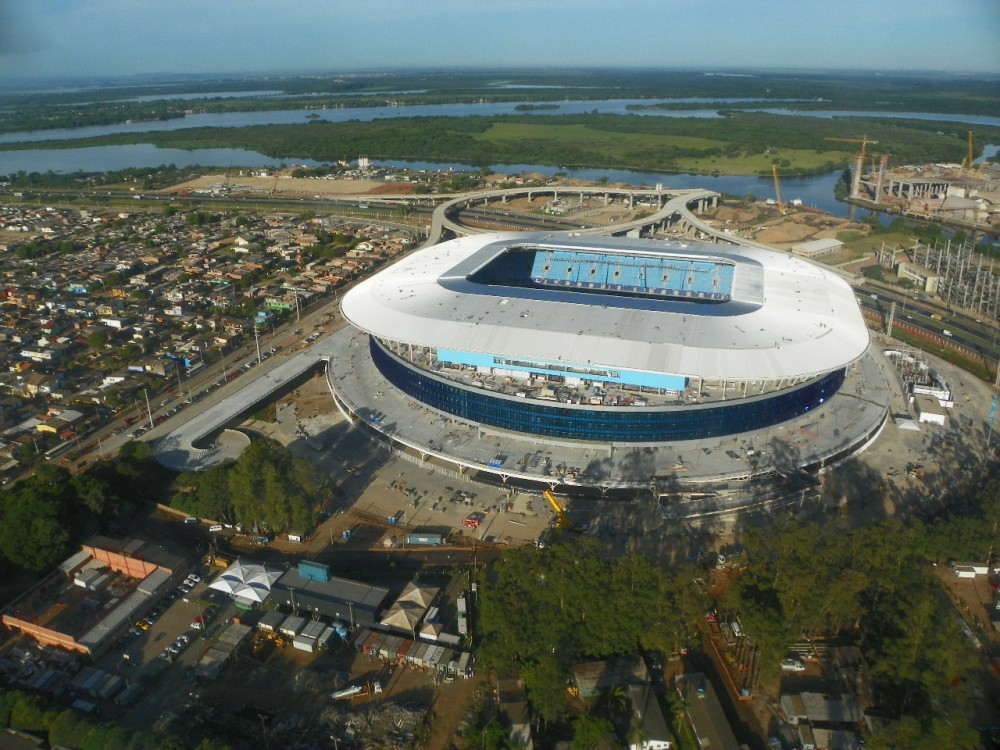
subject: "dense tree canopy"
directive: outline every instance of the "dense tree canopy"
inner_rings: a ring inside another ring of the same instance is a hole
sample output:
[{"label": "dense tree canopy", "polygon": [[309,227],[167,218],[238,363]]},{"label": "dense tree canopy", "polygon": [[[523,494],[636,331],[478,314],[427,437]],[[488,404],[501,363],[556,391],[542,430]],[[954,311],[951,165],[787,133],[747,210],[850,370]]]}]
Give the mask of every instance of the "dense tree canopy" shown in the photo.
[{"label": "dense tree canopy", "polygon": [[198,517],[275,530],[307,531],[312,525],[314,507],[322,501],[325,485],[308,461],[293,458],[288,450],[276,442],[256,439],[237,461],[200,472],[184,473],[178,480],[173,502],[175,506]]},{"label": "dense tree canopy", "polygon": [[575,663],[656,648],[669,653],[688,643],[696,648],[706,609],[717,604],[725,618],[739,616],[743,630],[758,649],[763,681],[776,681],[789,646],[804,638],[837,637],[859,646],[871,667],[876,713],[889,718],[886,728],[872,736],[869,746],[887,750],[976,747],[969,680],[980,663],[934,563],[957,559],[985,560],[999,549],[1000,482],[991,482],[975,496],[928,525],[918,521],[885,520],[848,532],[831,523],[806,523],[782,519],[744,532],[746,566],[713,604],[698,584],[705,571],[689,567],[665,572],[638,555],[614,558],[594,540],[569,538],[544,550],[526,548],[509,552],[482,576],[480,656],[483,663],[519,672],[535,709],[544,720],[566,716],[566,684]]},{"label": "dense tree canopy", "polygon": [[5,559],[17,567],[30,572],[44,572],[64,558],[88,535],[100,530],[116,533],[142,503],[150,499],[149,489],[162,471],[152,459],[151,449],[144,443],[132,442],[125,445],[114,462],[102,462],[86,473],[73,476],[64,468],[43,462],[38,463],[32,476],[19,482],[0,495],[0,551]]},{"label": "dense tree canopy", "polygon": [[554,719],[565,710],[565,684],[573,665],[582,660],[632,654],[643,648],[673,651],[690,641],[704,612],[704,603],[692,582],[695,572],[687,567],[669,576],[638,554],[619,558],[601,558],[598,544],[585,538],[543,549],[524,548],[507,553],[491,570],[483,582],[481,660],[499,667],[518,664],[533,704],[543,718]]}]

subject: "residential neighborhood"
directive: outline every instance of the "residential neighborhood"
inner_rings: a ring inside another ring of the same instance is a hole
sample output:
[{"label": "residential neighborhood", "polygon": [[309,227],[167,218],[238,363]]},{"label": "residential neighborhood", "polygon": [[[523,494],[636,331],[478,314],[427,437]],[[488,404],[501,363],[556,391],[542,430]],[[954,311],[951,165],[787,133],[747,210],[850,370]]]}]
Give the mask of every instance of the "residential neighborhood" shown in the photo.
[{"label": "residential neighborhood", "polygon": [[22,460],[41,453],[50,458],[74,453],[89,430],[125,410],[141,408],[140,399],[153,398],[238,347],[267,334],[314,303],[331,297],[345,284],[396,257],[414,243],[414,233],[369,224],[290,215],[189,212],[169,207],[155,211],[98,211],[22,205],[0,206],[0,386],[0,466],[6,478],[19,472]]}]

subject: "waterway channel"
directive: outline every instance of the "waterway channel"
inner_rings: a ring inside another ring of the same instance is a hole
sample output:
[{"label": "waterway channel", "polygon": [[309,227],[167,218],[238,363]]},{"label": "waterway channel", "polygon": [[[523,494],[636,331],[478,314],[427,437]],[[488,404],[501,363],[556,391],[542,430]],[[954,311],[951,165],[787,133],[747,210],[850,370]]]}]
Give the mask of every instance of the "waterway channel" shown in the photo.
[{"label": "waterway channel", "polygon": [[[234,127],[305,122],[316,118],[330,122],[423,116],[494,116],[524,114],[563,115],[594,112],[646,116],[718,118],[718,104],[754,101],[746,99],[692,99],[674,100],[692,107],[681,110],[629,109],[634,105],[648,106],[654,102],[638,98],[591,101],[551,101],[559,109],[517,111],[519,104],[538,106],[541,102],[465,103],[432,105],[266,111],[192,115],[171,120],[123,123],[113,125],[0,134],[0,143],[52,141],[124,133],[162,132],[194,127]],[[61,149],[44,148],[16,151],[0,151],[0,175],[18,172],[97,172],[164,165],[222,167],[272,167],[294,164],[318,166],[320,162],[295,158],[276,159],[250,150],[221,148],[185,150],[137,144]],[[752,194],[766,199],[774,194],[770,178],[680,173],[674,174],[628,170],[579,168],[573,169],[550,165],[524,164],[491,164],[492,171],[507,174],[533,172],[548,176],[561,172],[572,178],[594,181],[604,179],[636,186],[661,184],[668,188],[704,188],[737,195]],[[833,187],[842,172],[837,171],[806,177],[781,179],[785,200],[799,199],[805,204],[843,217],[858,210],[833,198]],[[800,111],[780,108],[761,108],[766,112],[817,117],[882,117],[936,120],[946,123],[1000,125],[1000,117],[907,112]],[[387,160],[379,163],[414,169],[475,171],[478,167],[462,164]],[[998,146],[990,143],[985,154],[996,154]]]}]

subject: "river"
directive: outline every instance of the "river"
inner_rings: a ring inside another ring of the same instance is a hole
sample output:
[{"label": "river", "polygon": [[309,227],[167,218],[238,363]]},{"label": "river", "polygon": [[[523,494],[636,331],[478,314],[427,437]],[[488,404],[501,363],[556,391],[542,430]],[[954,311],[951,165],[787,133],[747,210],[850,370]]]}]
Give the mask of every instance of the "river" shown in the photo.
[{"label": "river", "polygon": [[[141,121],[99,126],[16,132],[0,134],[0,143],[26,142],[88,138],[123,133],[164,132],[203,127],[226,128],[260,125],[299,124],[315,120],[330,122],[361,121],[410,117],[448,117],[520,115],[537,116],[569,115],[590,113],[681,118],[720,118],[718,105],[707,109],[706,104],[747,103],[761,100],[747,99],[726,99],[716,100],[684,98],[675,102],[691,104],[691,108],[666,110],[648,109],[631,110],[631,106],[649,106],[652,101],[645,99],[622,99],[591,101],[472,103],[402,106],[351,107],[309,110],[288,110],[195,114],[167,120]],[[916,119],[956,123],[1000,126],[1000,117],[969,115],[943,115],[919,112],[857,112],[834,110],[801,111],[779,108],[761,108],[762,112],[823,118],[850,117],[874,117]],[[559,109],[531,109],[518,112],[517,107],[522,105],[533,106],[555,106]]]},{"label": "river", "polygon": [[[309,118],[335,122],[419,116],[494,116],[520,114],[554,115],[592,113],[677,117],[718,118],[718,109],[697,108],[699,104],[720,104],[755,101],[750,99],[686,99],[675,101],[693,106],[687,110],[629,110],[630,105],[651,105],[651,100],[629,99],[547,102],[559,109],[517,111],[518,104],[543,104],[538,102],[471,103],[434,105],[268,111],[194,115],[173,120],[3,134],[0,143],[57,140],[123,133],[160,132],[195,127],[234,127],[307,122]],[[319,162],[295,158],[276,159],[253,151],[238,149],[205,149],[187,150],[155,147],[150,143],[65,149],[42,148],[19,151],[0,151],[0,175],[18,172],[98,172],[159,165],[223,167],[271,167],[294,164],[318,167]],[[771,178],[720,175],[668,174],[630,170],[569,169],[548,165],[526,164],[495,164],[490,167],[497,173],[511,174],[534,172],[549,176],[561,171],[569,177],[594,181],[602,179],[633,185],[663,185],[669,188],[705,188],[738,195],[774,196]],[[803,203],[842,217],[857,210],[833,198],[833,187],[842,172],[838,171],[803,178],[782,178],[782,189],[785,200],[800,199]],[[817,117],[893,117],[1000,126],[1000,117],[922,113],[823,111],[802,112],[778,108],[768,108],[761,111]],[[381,164],[414,169],[476,171],[478,167],[455,163],[439,164],[388,160]],[[998,146],[989,143],[984,155],[996,154]]]}]

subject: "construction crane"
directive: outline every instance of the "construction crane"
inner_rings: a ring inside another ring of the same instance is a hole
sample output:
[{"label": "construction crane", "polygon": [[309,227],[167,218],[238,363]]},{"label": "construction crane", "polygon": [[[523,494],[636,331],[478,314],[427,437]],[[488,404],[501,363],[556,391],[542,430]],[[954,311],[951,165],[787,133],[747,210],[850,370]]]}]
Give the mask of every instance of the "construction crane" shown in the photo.
[{"label": "construction crane", "polygon": [[975,164],[974,132],[970,129],[967,134],[968,148],[967,157],[965,165],[967,170],[975,177],[978,177],[986,164],[986,159],[977,166]]},{"label": "construction crane", "polygon": [[572,520],[550,491],[546,490],[543,494],[555,511],[556,515],[555,526],[558,528],[570,530],[575,526]]},{"label": "construction crane", "polygon": [[873,139],[869,139],[867,135],[865,135],[860,138],[825,137],[824,140],[831,141],[857,143],[861,143],[860,154],[860,160],[863,165],[865,152],[868,145],[877,145],[879,142]]},{"label": "construction crane", "polygon": [[869,139],[866,133],[861,139],[855,138],[827,137],[823,140],[831,141],[857,143],[861,143],[860,152],[856,158],[852,176],[850,195],[851,199],[860,197],[860,184],[865,162],[865,153],[867,145],[877,145],[879,141],[872,139]]},{"label": "construction crane", "polygon": [[772,164],[772,172],[776,203],[778,208],[781,213],[785,213],[785,205],[783,201],[780,187],[780,183],[777,165]]}]

